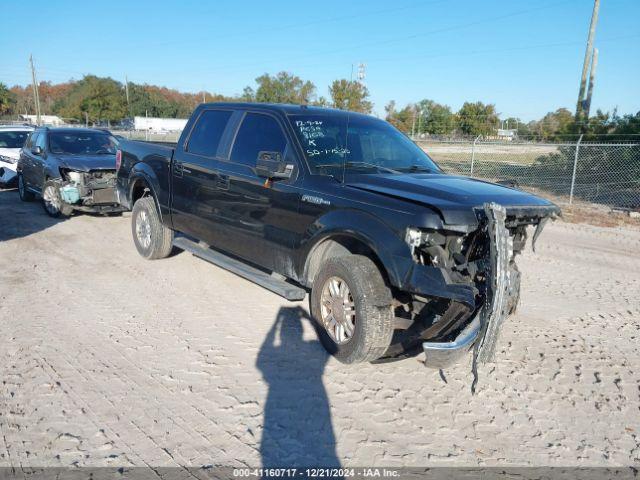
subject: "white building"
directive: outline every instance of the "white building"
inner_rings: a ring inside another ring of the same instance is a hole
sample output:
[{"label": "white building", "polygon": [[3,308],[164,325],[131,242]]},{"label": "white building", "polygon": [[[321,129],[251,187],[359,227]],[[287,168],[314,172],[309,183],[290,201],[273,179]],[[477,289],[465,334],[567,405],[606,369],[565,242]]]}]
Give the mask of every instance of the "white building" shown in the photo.
[{"label": "white building", "polygon": [[497,131],[497,135],[499,139],[511,141],[517,137],[517,129],[498,129]]},{"label": "white building", "polygon": [[[40,115],[40,120],[42,125],[46,125],[57,126],[65,125],[65,122],[60,117],[53,115]],[[20,118],[30,124],[35,125],[37,124],[37,115],[20,115]]]},{"label": "white building", "polygon": [[134,116],[134,129],[155,132],[178,132],[183,130],[188,120],[186,119],[162,118],[148,117]]}]

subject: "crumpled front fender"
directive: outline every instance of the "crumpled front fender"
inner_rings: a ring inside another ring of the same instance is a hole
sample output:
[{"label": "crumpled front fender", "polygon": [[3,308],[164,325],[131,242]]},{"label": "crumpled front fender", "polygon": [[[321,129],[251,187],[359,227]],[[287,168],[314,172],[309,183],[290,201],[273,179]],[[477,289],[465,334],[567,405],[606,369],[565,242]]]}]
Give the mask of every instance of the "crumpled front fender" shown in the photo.
[{"label": "crumpled front fender", "polygon": [[446,270],[440,268],[423,265],[417,263],[412,259],[407,259],[395,257],[396,267],[405,271],[407,271],[398,287],[404,291],[429,297],[433,296],[441,298],[450,299],[468,305],[471,309],[475,309],[475,297],[478,292],[474,285],[464,284],[450,282]]}]

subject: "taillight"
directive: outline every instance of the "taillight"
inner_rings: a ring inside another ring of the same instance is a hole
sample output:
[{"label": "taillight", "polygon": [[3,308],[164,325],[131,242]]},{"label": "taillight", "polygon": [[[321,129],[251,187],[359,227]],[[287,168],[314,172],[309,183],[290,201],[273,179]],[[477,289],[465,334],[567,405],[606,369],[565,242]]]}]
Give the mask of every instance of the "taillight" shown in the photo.
[{"label": "taillight", "polygon": [[116,170],[119,170],[120,166],[121,168],[122,158],[122,152],[121,150],[117,150],[116,155]]}]

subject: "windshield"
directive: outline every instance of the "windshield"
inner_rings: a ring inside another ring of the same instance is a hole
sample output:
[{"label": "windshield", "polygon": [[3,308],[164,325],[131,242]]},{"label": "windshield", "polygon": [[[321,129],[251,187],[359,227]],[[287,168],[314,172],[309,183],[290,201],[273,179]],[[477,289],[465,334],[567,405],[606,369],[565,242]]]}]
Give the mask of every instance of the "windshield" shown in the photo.
[{"label": "windshield", "polygon": [[104,132],[54,132],[49,133],[49,147],[51,152],[55,154],[64,154],[79,155],[83,154],[94,155],[106,154],[110,155],[116,153],[117,145],[117,140],[111,135]]},{"label": "windshield", "polygon": [[22,148],[26,140],[30,133],[30,131],[0,131],[0,148],[10,148],[17,149]]},{"label": "windshield", "polygon": [[336,114],[324,114],[290,115],[294,130],[303,148],[312,173],[338,176],[344,165],[347,172],[356,173],[389,173],[430,172],[441,173],[440,169],[428,155],[408,138],[388,123],[374,118],[356,115]]}]

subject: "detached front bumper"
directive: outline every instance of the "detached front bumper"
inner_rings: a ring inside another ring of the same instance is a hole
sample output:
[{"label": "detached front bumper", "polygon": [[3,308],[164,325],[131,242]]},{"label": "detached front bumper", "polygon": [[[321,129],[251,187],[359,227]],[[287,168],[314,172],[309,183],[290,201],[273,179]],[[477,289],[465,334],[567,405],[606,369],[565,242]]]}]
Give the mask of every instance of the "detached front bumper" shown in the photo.
[{"label": "detached front bumper", "polygon": [[13,186],[17,181],[16,164],[12,164],[4,162],[0,162],[0,186]]},{"label": "detached front bumper", "polygon": [[519,294],[520,280],[519,272],[511,262],[513,251],[513,243],[506,225],[506,209],[499,205],[493,203],[483,205],[486,218],[486,227],[490,244],[484,300],[473,320],[450,342],[423,342],[422,346],[426,356],[425,364],[429,367],[442,368],[453,363],[474,347],[474,366],[477,361],[484,363],[493,361],[496,343],[503,323],[506,317],[515,310]]},{"label": "detached front bumper", "polygon": [[425,353],[425,366],[432,368],[444,368],[455,363],[462,357],[469,352],[480,333],[481,326],[480,321],[480,315],[477,315],[472,322],[465,327],[453,341],[449,342],[423,342],[422,347]]}]

